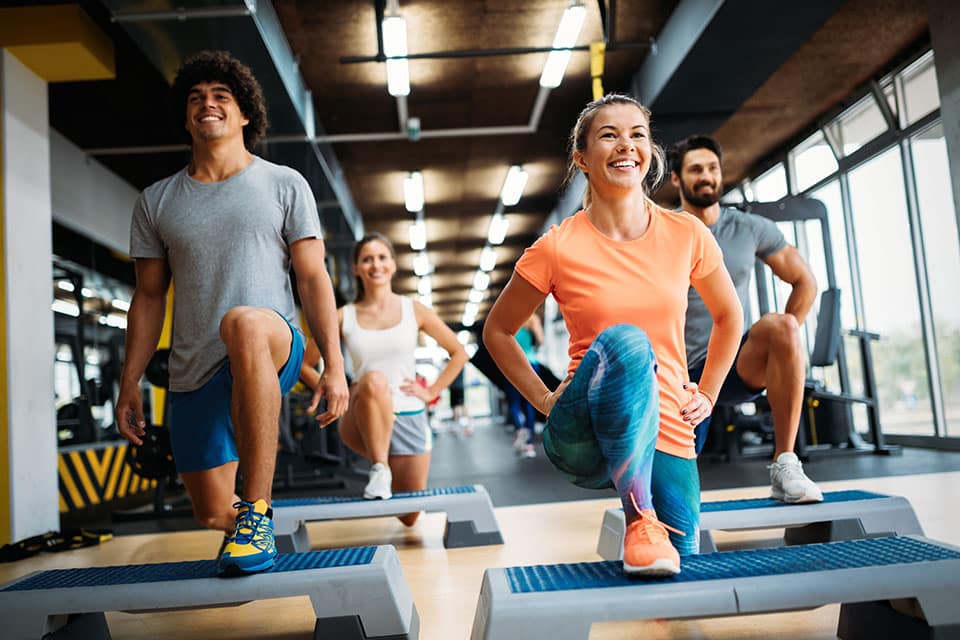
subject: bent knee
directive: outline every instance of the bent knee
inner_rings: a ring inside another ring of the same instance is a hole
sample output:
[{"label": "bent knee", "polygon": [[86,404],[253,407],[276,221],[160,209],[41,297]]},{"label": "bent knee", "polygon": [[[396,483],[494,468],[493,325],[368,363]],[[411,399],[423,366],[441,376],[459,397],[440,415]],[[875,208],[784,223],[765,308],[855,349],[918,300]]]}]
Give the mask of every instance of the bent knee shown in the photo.
[{"label": "bent knee", "polygon": [[800,328],[795,316],[791,314],[769,314],[770,330],[770,341],[771,349],[780,353],[795,354],[799,354],[802,350]]},{"label": "bent knee", "polygon": [[389,382],[386,376],[383,372],[376,370],[371,370],[364,374],[355,385],[355,392],[359,395],[377,396],[378,397],[390,393],[390,387]]},{"label": "bent knee", "polygon": [[258,308],[247,306],[236,306],[226,312],[221,320],[219,328],[220,336],[224,343],[229,346],[238,341],[247,341],[260,333],[266,335],[267,329],[263,320],[263,315]]},{"label": "bent knee", "polygon": [[618,324],[607,328],[599,334],[594,343],[605,360],[619,363],[627,369],[634,369],[638,371],[656,364],[653,348],[648,335],[641,328],[631,324]]}]

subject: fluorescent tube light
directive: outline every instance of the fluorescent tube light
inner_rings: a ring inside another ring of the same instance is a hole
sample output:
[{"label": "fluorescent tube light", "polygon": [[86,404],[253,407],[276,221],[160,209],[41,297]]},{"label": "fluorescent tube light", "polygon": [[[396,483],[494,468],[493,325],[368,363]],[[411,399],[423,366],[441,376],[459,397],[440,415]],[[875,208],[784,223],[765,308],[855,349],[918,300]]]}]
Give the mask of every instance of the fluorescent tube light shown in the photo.
[{"label": "fluorescent tube light", "polygon": [[586,11],[585,7],[579,4],[574,4],[566,9],[557,30],[553,44],[554,51],[551,51],[544,66],[540,81],[541,86],[547,88],[555,88],[561,84],[571,53],[569,48],[575,46],[584,21]]},{"label": "fluorescent tube light", "polygon": [[426,228],[423,220],[417,220],[409,226],[409,243],[412,250],[417,251],[421,251],[425,249],[427,240],[426,235]]},{"label": "fluorescent tube light", "polygon": [[[405,20],[399,16],[388,16],[383,21],[384,54],[389,58],[407,55],[407,37]],[[407,96],[410,92],[410,88],[408,62],[405,58],[387,59],[388,92],[393,96]]]},{"label": "fluorescent tube light", "polygon": [[431,273],[432,269],[428,254],[424,251],[422,251],[416,255],[413,260],[413,267],[415,275],[420,276],[425,276]]},{"label": "fluorescent tube light", "polygon": [[409,174],[407,178],[404,179],[403,186],[405,205],[407,212],[416,213],[422,210],[424,206],[424,190],[422,173],[418,171],[414,171]]},{"label": "fluorescent tube light", "polygon": [[425,276],[418,279],[418,293],[422,296],[427,296],[432,294],[432,287],[431,280],[429,276]]},{"label": "fluorescent tube light", "polygon": [[509,220],[505,217],[499,214],[497,214],[492,217],[488,232],[488,242],[492,245],[499,245],[504,241],[509,224]]},{"label": "fluorescent tube light", "polygon": [[473,283],[473,288],[479,291],[486,291],[489,285],[490,281],[490,275],[483,271],[477,271]]},{"label": "fluorescent tube light", "polygon": [[480,258],[479,265],[480,269],[488,272],[493,270],[496,266],[497,256],[496,250],[489,246],[485,246],[482,251]]},{"label": "fluorescent tube light", "polygon": [[504,206],[512,206],[518,203],[522,195],[528,176],[527,172],[522,169],[519,165],[513,165],[509,169],[502,188],[501,195],[501,200]]}]

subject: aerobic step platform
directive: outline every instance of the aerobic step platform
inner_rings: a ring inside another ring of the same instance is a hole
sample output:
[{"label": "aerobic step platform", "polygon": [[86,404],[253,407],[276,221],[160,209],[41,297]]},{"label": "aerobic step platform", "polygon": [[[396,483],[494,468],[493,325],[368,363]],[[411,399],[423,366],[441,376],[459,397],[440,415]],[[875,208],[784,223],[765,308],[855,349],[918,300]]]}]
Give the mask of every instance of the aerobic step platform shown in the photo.
[{"label": "aerobic step platform", "polygon": [[421,491],[397,493],[387,500],[367,500],[351,497],[329,497],[277,500],[273,501],[275,543],[280,552],[300,552],[310,549],[309,537],[305,526],[306,522],[350,519],[399,515],[419,511],[447,513],[447,519],[444,534],[444,545],[449,548],[503,544],[503,540],[488,493],[482,485],[429,489]]},{"label": "aerobic step platform", "polygon": [[216,560],[41,571],[0,586],[0,635],[7,640],[37,640],[49,634],[58,640],[107,640],[111,638],[104,615],[105,611],[149,612],[239,605],[256,600],[309,595],[317,619],[313,638],[364,640],[375,638],[382,640],[414,639],[419,637],[419,618],[395,550],[392,546],[374,546],[280,555],[274,568],[268,572],[233,578],[216,578]]},{"label": "aerobic step platform", "polygon": [[[472,640],[498,640],[510,638],[562,640],[587,640],[592,622],[663,618],[691,618],[803,610],[842,602],[838,635],[847,640],[960,638],[960,549],[916,536],[861,539],[839,542],[694,555],[682,559],[680,575],[661,579],[627,578],[618,561],[486,569],[472,629]],[[897,613],[886,604],[888,600],[916,597],[927,621]]]},{"label": "aerobic step platform", "polygon": [[[701,504],[701,527],[700,553],[717,551],[710,530],[749,530],[785,527],[785,541],[788,545],[851,539],[882,535],[923,535],[923,531],[909,501],[902,497],[855,490],[826,492],[822,503],[788,504],[769,498],[708,502]],[[624,528],[624,517],[622,507],[605,511],[596,552],[603,558],[609,560],[622,560]]]}]

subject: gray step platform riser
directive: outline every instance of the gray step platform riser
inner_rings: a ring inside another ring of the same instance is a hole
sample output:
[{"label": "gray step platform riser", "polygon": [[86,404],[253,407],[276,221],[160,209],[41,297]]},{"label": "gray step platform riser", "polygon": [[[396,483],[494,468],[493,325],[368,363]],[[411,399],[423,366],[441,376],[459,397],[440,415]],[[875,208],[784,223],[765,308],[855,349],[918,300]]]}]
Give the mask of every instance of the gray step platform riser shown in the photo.
[{"label": "gray step platform riser", "polygon": [[[858,520],[864,535],[888,534],[907,535],[923,535],[923,530],[909,502],[904,497],[892,497],[830,503],[810,504],[703,512],[700,520],[701,538],[701,553],[715,550],[710,530],[737,531],[799,527],[822,522],[834,522],[846,520]],[[597,551],[602,558],[609,560],[620,560],[623,552],[624,518],[622,509],[608,509],[604,515]]]},{"label": "gray step platform riser", "polygon": [[0,619],[4,620],[2,637],[12,640],[40,638],[63,622],[60,617],[68,614],[115,611],[148,612],[230,606],[251,601],[309,595],[317,619],[341,617],[347,615],[358,615],[368,636],[404,635],[409,632],[415,611],[411,592],[405,580],[395,551],[390,547],[379,547],[370,564],[258,574],[234,578],[205,578],[177,581],[1,592],[0,597]]},{"label": "gray step platform riser", "polygon": [[446,513],[448,519],[443,543],[448,547],[465,547],[504,543],[489,495],[481,485],[475,485],[473,492],[431,496],[397,497],[386,500],[353,501],[291,506],[274,506],[274,532],[278,550],[282,552],[301,552],[310,549],[309,535],[304,524],[308,522],[355,519],[394,516],[420,511]]},{"label": "gray step platform riser", "polygon": [[276,508],[274,515],[274,535],[289,535],[295,531],[300,522],[370,518],[392,516],[421,511],[429,513],[442,512],[447,514],[449,521],[476,521],[478,531],[495,531],[500,529],[494,517],[487,517],[484,496],[476,496],[466,499],[462,494],[453,496],[433,496],[426,498],[413,498],[398,500],[373,500],[362,503],[332,503],[321,505],[316,505]]},{"label": "gray step platform riser", "polygon": [[788,575],[752,577],[671,584],[518,594],[511,593],[505,571],[501,569],[488,570],[485,575],[471,640],[496,640],[502,638],[565,640],[587,640],[591,623],[662,618],[680,619],[805,610],[830,604],[917,597],[931,626],[960,625],[960,608],[956,604],[960,591],[960,559],[933,562],[815,572]]}]

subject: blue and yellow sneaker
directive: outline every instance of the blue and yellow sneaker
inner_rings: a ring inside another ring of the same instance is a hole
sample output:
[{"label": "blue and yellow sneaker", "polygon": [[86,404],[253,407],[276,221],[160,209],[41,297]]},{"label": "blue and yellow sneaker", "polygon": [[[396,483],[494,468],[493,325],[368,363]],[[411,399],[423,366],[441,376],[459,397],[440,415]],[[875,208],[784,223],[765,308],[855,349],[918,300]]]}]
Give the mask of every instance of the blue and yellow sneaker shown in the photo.
[{"label": "blue and yellow sneaker", "polygon": [[238,511],[235,531],[219,555],[218,568],[220,576],[229,576],[260,572],[271,568],[275,562],[277,553],[274,541],[272,515],[272,510],[262,498],[254,503],[240,501],[233,505]]}]

